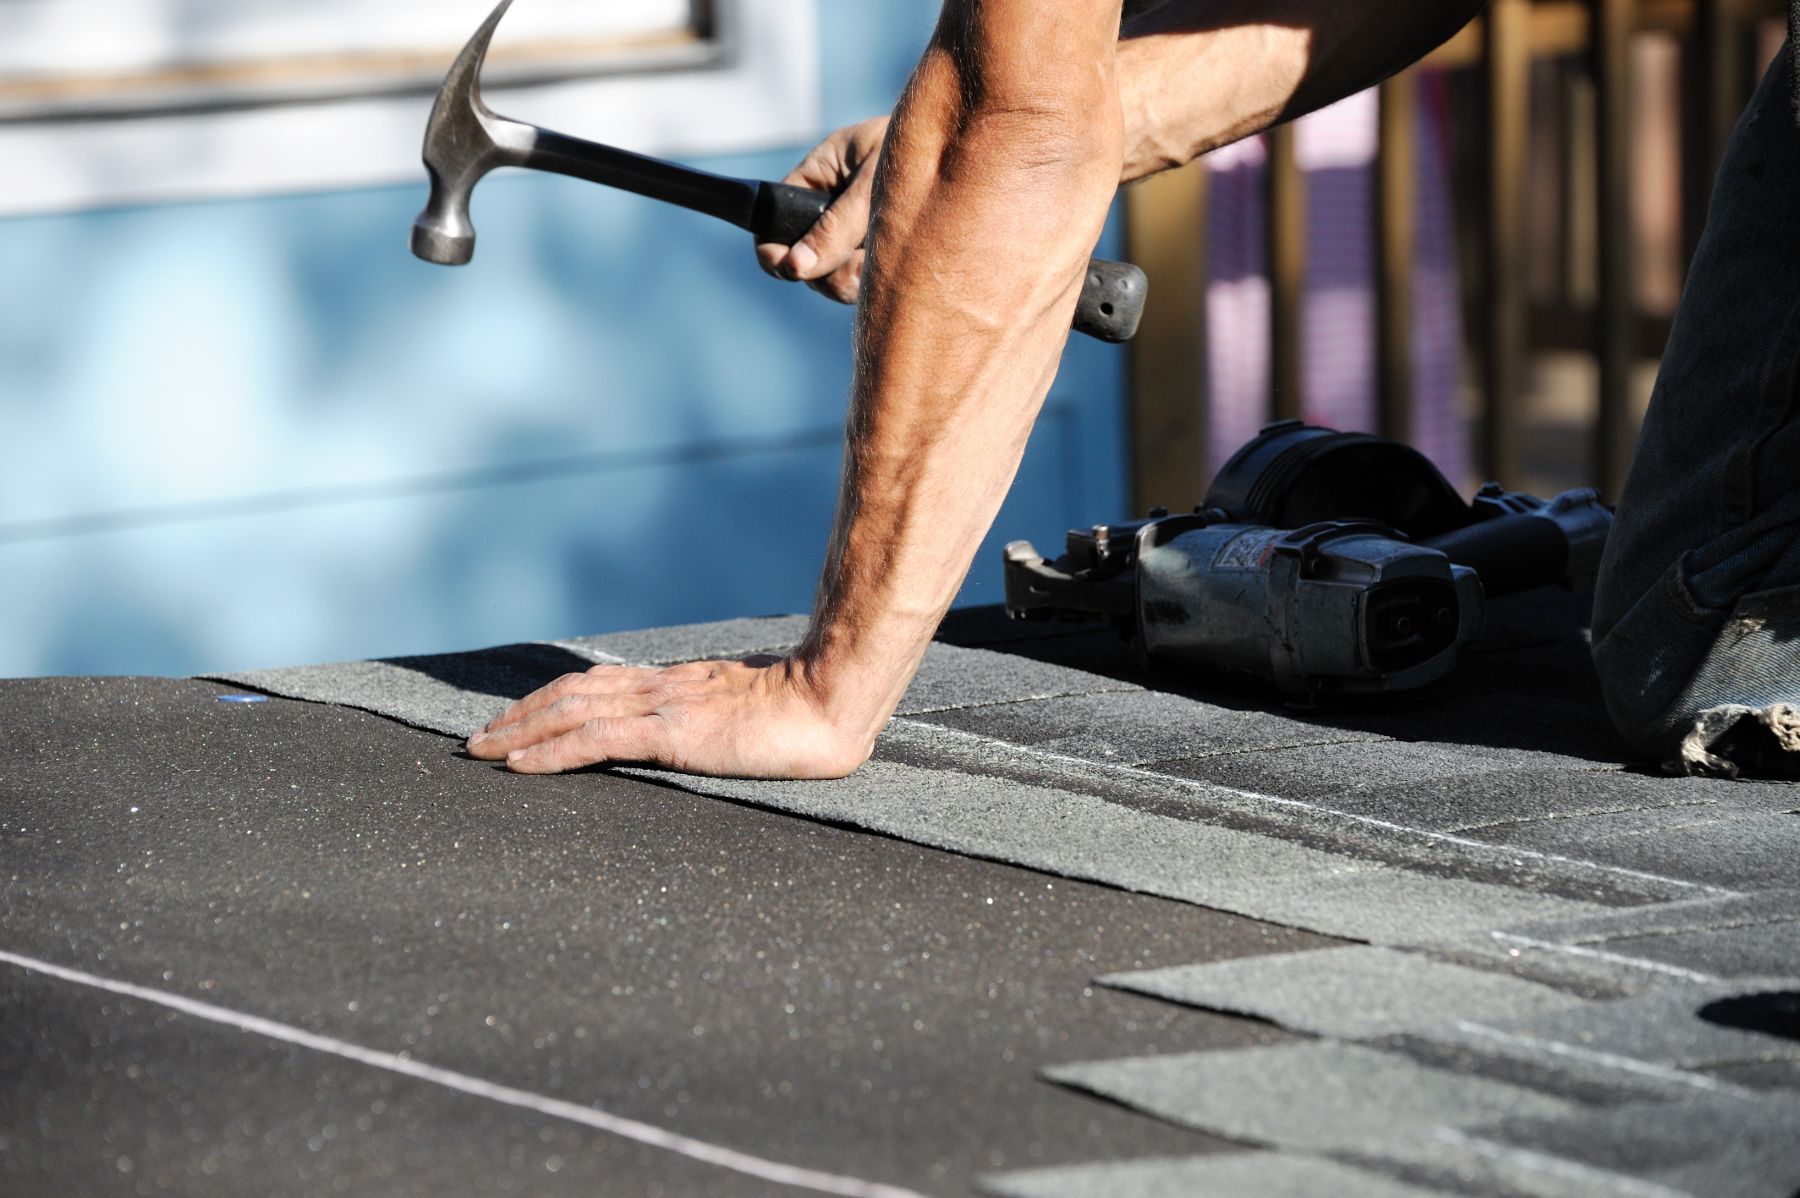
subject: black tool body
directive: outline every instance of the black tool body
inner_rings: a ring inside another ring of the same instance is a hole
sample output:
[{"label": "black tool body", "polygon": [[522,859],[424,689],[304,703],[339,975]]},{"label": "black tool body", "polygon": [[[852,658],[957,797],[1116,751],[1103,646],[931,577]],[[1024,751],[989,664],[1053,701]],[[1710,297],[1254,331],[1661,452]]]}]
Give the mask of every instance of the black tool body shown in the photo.
[{"label": "black tool body", "polygon": [[1575,584],[1596,571],[1612,515],[1592,491],[1571,491],[1548,501],[1488,485],[1466,504],[1430,462],[1408,446],[1365,434],[1337,433],[1291,421],[1271,426],[1231,458],[1192,514],[1153,513],[1149,518],[1069,532],[1064,556],[1049,563],[1025,541],[1006,547],[1006,605],[1017,619],[1103,618],[1112,622],[1144,661],[1180,663],[1270,680],[1290,699],[1303,702],[1422,686],[1448,673],[1483,625],[1487,597],[1554,583]]},{"label": "black tool body", "polygon": [[1353,518],[1380,521],[1415,543],[1443,552],[1451,562],[1477,570],[1486,595],[1498,596],[1595,574],[1611,523],[1611,512],[1591,489],[1572,490],[1547,500],[1487,483],[1466,503],[1433,463],[1412,446],[1371,434],[1339,432],[1290,420],[1269,425],[1228,460],[1208,490],[1203,506],[1248,523],[1290,528],[1317,521]]}]

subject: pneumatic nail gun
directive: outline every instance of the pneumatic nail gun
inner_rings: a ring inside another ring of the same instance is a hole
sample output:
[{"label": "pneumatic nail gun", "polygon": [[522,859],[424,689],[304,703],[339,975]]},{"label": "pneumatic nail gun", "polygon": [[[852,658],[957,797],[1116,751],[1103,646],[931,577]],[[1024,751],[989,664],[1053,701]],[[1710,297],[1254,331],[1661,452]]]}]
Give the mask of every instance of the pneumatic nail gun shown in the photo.
[{"label": "pneumatic nail gun", "polygon": [[1012,619],[1108,618],[1144,661],[1190,664],[1272,680],[1290,700],[1311,704],[1339,696],[1417,688],[1444,676],[1481,629],[1487,598],[1552,584],[1579,585],[1596,573],[1613,514],[1593,490],[1570,491],[1546,500],[1487,484],[1467,503],[1429,460],[1407,445],[1373,435],[1338,432],[1286,420],[1268,427],[1229,460],[1195,510],[1070,531],[1064,555],[1049,563],[1025,541],[1006,546],[1005,604]]}]

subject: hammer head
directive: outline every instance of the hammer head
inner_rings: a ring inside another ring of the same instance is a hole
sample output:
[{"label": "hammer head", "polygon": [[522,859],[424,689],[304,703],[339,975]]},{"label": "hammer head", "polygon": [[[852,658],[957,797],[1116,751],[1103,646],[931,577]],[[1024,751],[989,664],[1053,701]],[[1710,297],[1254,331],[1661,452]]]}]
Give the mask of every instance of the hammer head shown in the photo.
[{"label": "hammer head", "polygon": [[478,83],[490,40],[513,0],[502,0],[456,58],[437,97],[424,135],[423,160],[430,178],[429,202],[414,222],[411,239],[412,252],[421,259],[443,265],[462,265],[472,258],[476,234],[469,213],[472,190],[481,177],[503,160],[486,121],[493,116],[482,102]]}]

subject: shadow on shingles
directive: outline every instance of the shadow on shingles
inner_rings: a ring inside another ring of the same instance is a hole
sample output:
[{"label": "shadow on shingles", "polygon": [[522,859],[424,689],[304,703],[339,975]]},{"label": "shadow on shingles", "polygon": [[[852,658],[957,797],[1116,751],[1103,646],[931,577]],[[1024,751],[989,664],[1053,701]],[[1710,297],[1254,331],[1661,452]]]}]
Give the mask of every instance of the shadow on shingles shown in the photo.
[{"label": "shadow on shingles", "polygon": [[[1270,687],[1251,680],[1166,667],[1147,670],[1137,663],[1129,646],[1104,626],[1009,621],[999,607],[960,609],[949,614],[938,634],[939,641],[1057,664],[1239,711],[1274,711],[1328,731],[1386,735],[1401,740],[1559,752],[1615,766],[1631,761],[1605,715],[1572,599],[1554,595],[1499,609],[1489,632],[1446,681],[1416,692],[1359,698],[1335,707],[1294,708]],[[586,671],[594,662],[567,649],[545,643],[520,643],[470,652],[396,657],[381,660],[471,693],[516,701],[565,673]]]},{"label": "shadow on shingles", "polygon": [[1583,597],[1550,588],[1492,602],[1486,631],[1447,679],[1419,690],[1397,694],[1359,696],[1328,706],[1294,707],[1268,683],[1183,667],[1140,665],[1131,647],[1103,624],[1011,622],[999,607],[961,609],[951,613],[937,635],[940,641],[1063,665],[1232,710],[1273,712],[1327,730],[1474,747],[1552,752],[1587,759],[1611,769],[1635,761],[1605,714],[1584,631],[1586,607]]},{"label": "shadow on shingles", "polygon": [[1698,1014],[1701,1019],[1716,1025],[1761,1033],[1800,1041],[1800,991],[1778,991],[1735,996],[1710,1003],[1700,1009]]},{"label": "shadow on shingles", "polygon": [[564,674],[585,672],[594,662],[559,646],[539,643],[520,643],[470,652],[399,657],[380,659],[385,663],[420,673],[461,690],[508,699],[522,698]]}]

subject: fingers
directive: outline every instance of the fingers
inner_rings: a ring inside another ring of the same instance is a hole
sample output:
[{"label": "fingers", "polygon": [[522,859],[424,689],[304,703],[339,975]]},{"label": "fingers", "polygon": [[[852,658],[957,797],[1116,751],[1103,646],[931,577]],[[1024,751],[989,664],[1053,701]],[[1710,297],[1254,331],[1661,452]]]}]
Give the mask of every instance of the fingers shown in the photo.
[{"label": "fingers", "polygon": [[605,718],[592,719],[563,734],[510,753],[507,758],[507,767],[514,772],[528,774],[553,774],[605,762],[621,762],[680,765],[665,759],[666,727],[661,719],[652,714],[637,717]]},{"label": "fingers", "polygon": [[836,198],[805,235],[791,247],[762,242],[757,248],[758,262],[766,272],[784,279],[807,282],[840,302],[854,302],[855,287],[849,280],[860,280],[860,268],[834,282],[827,283],[859,255],[868,230],[875,164],[879,154],[880,136],[868,144],[861,126],[838,131],[813,150],[783,181],[787,183],[832,192]]},{"label": "fingers", "polygon": [[482,760],[498,760],[513,752],[565,734],[591,721],[643,716],[652,712],[669,699],[665,692],[614,694],[575,694],[563,697],[494,731],[472,737],[467,748],[470,755]]},{"label": "fingers", "polygon": [[603,694],[626,693],[644,688],[663,672],[649,668],[614,666],[597,666],[587,672],[566,674],[513,704],[483,728],[481,732],[492,732],[538,711],[562,699],[578,694]]},{"label": "fingers", "polygon": [[[854,177],[855,165],[847,156],[849,129],[839,129],[810,151],[781,181],[786,184],[836,193],[845,186],[845,180]],[[756,245],[756,256],[759,264],[766,273],[791,281],[797,277],[789,272],[787,262],[792,246],[776,242],[763,242]]]},{"label": "fingers", "polygon": [[844,265],[822,278],[808,282],[807,287],[841,304],[853,305],[858,301],[865,256],[865,251],[858,249]]},{"label": "fingers", "polygon": [[549,775],[595,765],[649,765],[711,775],[766,778],[842,777],[868,758],[873,736],[844,730],[826,714],[817,694],[800,680],[793,658],[768,656],[731,661],[700,661],[658,670],[610,667],[561,678],[519,703],[488,732],[470,739],[469,754],[478,759],[504,762],[511,772]]},{"label": "fingers", "polygon": [[844,189],[807,232],[792,248],[778,270],[790,279],[809,282],[825,279],[848,264],[860,251],[868,231],[874,173],[871,160],[862,164]]},{"label": "fingers", "polygon": [[773,277],[785,279],[786,277],[781,268],[792,247],[775,242],[760,242],[754,247],[757,261],[762,270]]}]

